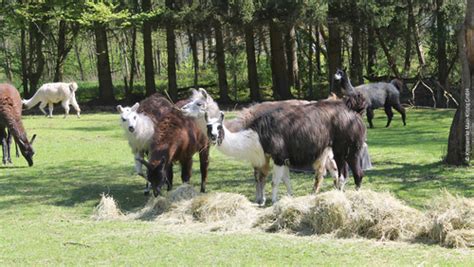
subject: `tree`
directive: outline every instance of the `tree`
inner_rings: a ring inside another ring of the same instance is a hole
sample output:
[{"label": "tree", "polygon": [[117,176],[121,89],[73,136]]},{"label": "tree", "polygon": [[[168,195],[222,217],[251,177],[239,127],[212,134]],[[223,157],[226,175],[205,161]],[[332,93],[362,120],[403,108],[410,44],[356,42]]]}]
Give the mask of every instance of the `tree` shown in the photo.
[{"label": "tree", "polygon": [[328,68],[329,80],[331,85],[331,91],[335,92],[340,95],[341,91],[339,87],[334,87],[333,81],[333,77],[336,71],[336,69],[342,67],[341,42],[338,14],[340,13],[340,8],[339,1],[333,0],[329,0],[328,7],[328,15],[327,19],[329,40],[328,41]]},{"label": "tree", "polygon": [[106,29],[104,25],[96,21],[94,28],[97,58],[97,65],[99,85],[99,98],[103,104],[111,104],[115,101],[111,71],[108,48],[107,35]]},{"label": "tree", "polygon": [[[166,32],[167,54],[168,57],[167,61],[168,83],[168,91],[170,96],[173,100],[177,100],[178,97],[177,92],[177,84],[176,61],[176,48],[174,28],[172,21],[169,21],[166,25]],[[165,4],[166,4],[167,9],[171,11],[175,10],[175,5],[174,0],[166,0]]]},{"label": "tree", "polygon": [[472,91],[474,76],[474,0],[468,0],[466,9],[465,20],[458,33],[458,43],[459,59],[461,63],[462,71],[462,85],[461,100],[453,120],[448,141],[448,152],[446,158],[446,163],[453,165],[469,165],[473,151],[472,149],[473,139],[473,126],[472,120],[474,113],[472,105],[474,98]]},{"label": "tree", "polygon": [[[145,77],[145,83],[146,95],[148,96],[156,92],[155,86],[154,73],[153,59],[152,36],[151,38],[152,30],[152,26],[150,21],[147,18],[143,23],[143,41],[144,55]],[[143,12],[151,12],[151,0],[142,0],[142,8]]]}]

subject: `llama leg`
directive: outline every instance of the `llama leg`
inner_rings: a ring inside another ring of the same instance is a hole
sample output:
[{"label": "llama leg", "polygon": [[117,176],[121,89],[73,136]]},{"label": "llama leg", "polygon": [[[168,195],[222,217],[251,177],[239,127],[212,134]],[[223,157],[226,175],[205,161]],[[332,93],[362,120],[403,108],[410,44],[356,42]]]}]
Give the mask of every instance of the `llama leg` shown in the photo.
[{"label": "llama leg", "polygon": [[172,163],[170,163],[167,170],[167,189],[168,191],[172,190],[173,184],[173,167]]},{"label": "llama leg", "polygon": [[0,139],[2,147],[2,161],[3,165],[6,165],[7,161],[6,156],[7,152],[6,151],[7,142],[6,138],[7,139],[6,135],[5,128],[1,129],[0,130]]},{"label": "llama leg", "polygon": [[350,153],[353,155],[349,155],[348,163],[349,167],[350,167],[353,174],[354,180],[356,187],[357,190],[360,189],[362,180],[364,173],[361,168],[359,156],[357,156],[357,153]]},{"label": "llama leg", "polygon": [[181,161],[181,174],[182,182],[185,183],[189,183],[191,177],[192,169],[192,158],[188,159]]},{"label": "llama leg", "polygon": [[69,107],[69,102],[67,99],[66,101],[62,101],[62,103],[61,104],[65,111],[64,118],[66,118],[68,116],[70,108]]},{"label": "llama leg", "polygon": [[282,165],[277,165],[275,164],[273,168],[272,185],[272,202],[275,203],[277,202],[278,187],[281,181],[283,176],[284,176],[286,171],[285,170],[286,166]]},{"label": "llama leg", "polygon": [[54,103],[50,102],[48,104],[48,109],[49,113],[48,117],[52,118],[53,109],[54,107]]},{"label": "llama leg", "polygon": [[372,121],[372,120],[374,117],[374,112],[372,108],[367,108],[366,111],[367,118],[369,125],[370,128],[374,128]]},{"label": "llama leg", "polygon": [[201,187],[200,191],[201,193],[205,193],[206,189],[207,179],[208,174],[209,156],[209,149],[210,148],[206,147],[199,152],[200,167],[201,177]]},{"label": "llama leg", "polygon": [[39,106],[39,108],[45,116],[48,116],[48,114],[44,109],[48,103],[44,102],[41,102]]},{"label": "llama leg", "polygon": [[78,118],[80,118],[80,114],[81,110],[79,106],[75,97],[75,96],[74,94],[71,98],[71,104],[75,110]]},{"label": "llama leg", "polygon": [[284,176],[282,178],[284,183],[285,183],[287,190],[288,197],[293,195],[292,187],[291,189],[290,174],[289,168],[288,166],[284,166],[285,168]]},{"label": "llama leg", "polygon": [[392,107],[400,113],[402,117],[403,125],[406,126],[406,113],[404,107],[399,104],[401,103],[398,103]]},{"label": "llama leg", "polygon": [[7,163],[12,164],[11,155],[11,149],[12,139],[12,135],[10,131],[9,130],[6,138],[7,146]]},{"label": "llama leg", "polygon": [[135,170],[137,174],[147,179],[145,174],[143,172],[142,163],[139,161],[144,159],[144,152],[142,151],[135,153]]},{"label": "llama leg", "polygon": [[391,122],[393,117],[393,113],[392,109],[390,105],[386,104],[384,108],[385,108],[385,112],[387,116],[387,122],[386,127],[390,127],[389,126]]},{"label": "llama leg", "polygon": [[254,175],[256,182],[256,201],[258,205],[264,205],[266,201],[264,189],[265,189],[266,177],[268,176],[270,169],[269,160],[270,160],[267,156],[265,159],[265,164],[261,167],[254,167]]}]

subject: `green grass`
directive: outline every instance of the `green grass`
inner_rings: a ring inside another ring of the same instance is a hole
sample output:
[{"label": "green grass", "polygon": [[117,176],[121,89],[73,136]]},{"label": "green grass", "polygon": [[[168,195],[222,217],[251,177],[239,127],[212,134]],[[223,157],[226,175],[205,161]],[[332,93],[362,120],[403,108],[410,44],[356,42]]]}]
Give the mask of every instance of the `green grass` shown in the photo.
[{"label": "green grass", "polygon": [[[338,239],[314,236],[299,237],[280,234],[260,233],[201,233],[169,229],[152,222],[141,221],[125,222],[96,222],[89,219],[103,192],[113,195],[123,210],[131,210],[143,206],[146,200],[142,193],[143,179],[133,174],[132,155],[118,125],[118,114],[85,114],[80,120],[72,116],[65,120],[59,115],[52,119],[36,116],[26,116],[24,122],[30,136],[35,132],[38,136],[35,145],[35,165],[30,169],[22,158],[13,158],[14,166],[0,167],[0,265],[98,265],[137,265],[141,263],[159,265],[369,265],[441,265],[454,264],[469,265],[474,262],[474,250],[448,249],[435,245],[413,244],[355,239]],[[401,126],[401,119],[397,115],[389,129],[384,128],[386,118],[382,110],[376,112],[375,129],[370,129],[368,137],[369,148],[375,168],[367,172],[362,187],[379,191],[388,190],[411,205],[420,209],[443,188],[467,197],[474,197],[474,168],[451,168],[440,163],[446,148],[448,132],[453,115],[453,110],[408,110],[406,127]],[[247,164],[229,159],[212,149],[208,188],[209,192],[223,191],[241,193],[254,200],[253,172]],[[308,174],[291,174],[295,195],[305,195],[310,193],[314,179]],[[198,188],[200,179],[198,164],[194,164],[194,177],[191,181]],[[322,190],[330,190],[332,182],[327,179]],[[268,197],[272,188],[268,182],[266,190]],[[181,183],[176,169],[176,186]],[[281,186],[280,195],[286,190]],[[352,181],[347,186],[354,187]]]}]

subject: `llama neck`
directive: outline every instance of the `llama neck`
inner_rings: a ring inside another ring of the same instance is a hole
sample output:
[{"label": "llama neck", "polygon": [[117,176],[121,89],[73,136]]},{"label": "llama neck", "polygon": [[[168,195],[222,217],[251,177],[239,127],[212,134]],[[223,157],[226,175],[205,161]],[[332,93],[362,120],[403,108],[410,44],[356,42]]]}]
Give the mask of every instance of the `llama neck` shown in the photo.
[{"label": "llama neck", "polygon": [[137,122],[136,132],[135,134],[137,139],[142,141],[147,144],[150,142],[154,133],[154,125],[151,119],[147,116],[143,114],[138,114],[139,118]]},{"label": "llama neck", "polygon": [[350,93],[355,91],[355,90],[352,84],[351,83],[350,79],[346,76],[345,75],[342,79],[342,86],[347,92],[351,92]]},{"label": "llama neck", "polygon": [[264,152],[259,139],[258,135],[255,131],[248,129],[243,130],[236,132],[230,132],[223,124],[224,134],[224,138],[221,144],[217,146],[217,149],[224,154],[239,160],[249,161],[254,167],[262,167],[265,163],[265,157]]},{"label": "llama neck", "polygon": [[11,132],[16,142],[22,151],[26,150],[25,149],[25,145],[29,143],[25,130],[21,121],[12,119],[8,121],[7,126],[8,128]]},{"label": "llama neck", "polygon": [[201,116],[202,117],[199,117],[195,120],[197,125],[199,129],[204,135],[205,136],[207,136],[207,123],[205,117]]}]

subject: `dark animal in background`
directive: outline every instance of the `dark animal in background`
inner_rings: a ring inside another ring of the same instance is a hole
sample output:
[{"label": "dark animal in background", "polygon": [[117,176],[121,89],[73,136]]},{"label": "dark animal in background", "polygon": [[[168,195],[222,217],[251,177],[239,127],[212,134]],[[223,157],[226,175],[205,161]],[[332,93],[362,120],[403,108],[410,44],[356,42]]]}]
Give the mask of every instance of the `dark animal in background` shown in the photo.
[{"label": "dark animal in background", "polygon": [[163,115],[158,123],[155,127],[149,151],[149,161],[140,160],[147,168],[147,179],[151,184],[152,189],[155,196],[159,195],[164,184],[168,184],[168,190],[171,190],[173,178],[172,163],[178,161],[181,165],[182,181],[188,183],[191,177],[192,167],[192,158],[195,153],[199,153],[201,177],[201,192],[205,192],[205,188],[207,180],[208,159],[209,153],[208,142],[206,134],[201,131],[193,118],[186,117],[178,110],[174,109]]},{"label": "dark animal in background", "polygon": [[386,127],[389,127],[393,117],[392,107],[401,114],[404,127],[406,124],[406,114],[405,110],[400,103],[400,91],[402,87],[402,82],[396,78],[389,83],[381,82],[360,85],[354,88],[351,83],[349,78],[343,70],[338,69],[335,74],[334,78],[340,81],[345,94],[347,95],[352,94],[355,92],[361,93],[366,99],[368,105],[367,108],[367,117],[370,128],[374,128],[372,121],[374,114],[374,110],[383,106],[387,117],[387,122]]},{"label": "dark animal in background", "polygon": [[[29,141],[21,119],[22,113],[22,101],[19,92],[12,85],[6,84],[0,84],[0,133],[2,141],[3,151],[8,153],[7,158],[4,153],[4,161],[8,161],[11,141],[7,141],[12,138],[8,136],[10,134],[18,145],[22,155],[27,161],[29,166],[33,166],[33,159],[34,151],[32,145],[36,136],[34,134],[30,142]],[[6,134],[6,129],[8,129],[9,134]]]}]

